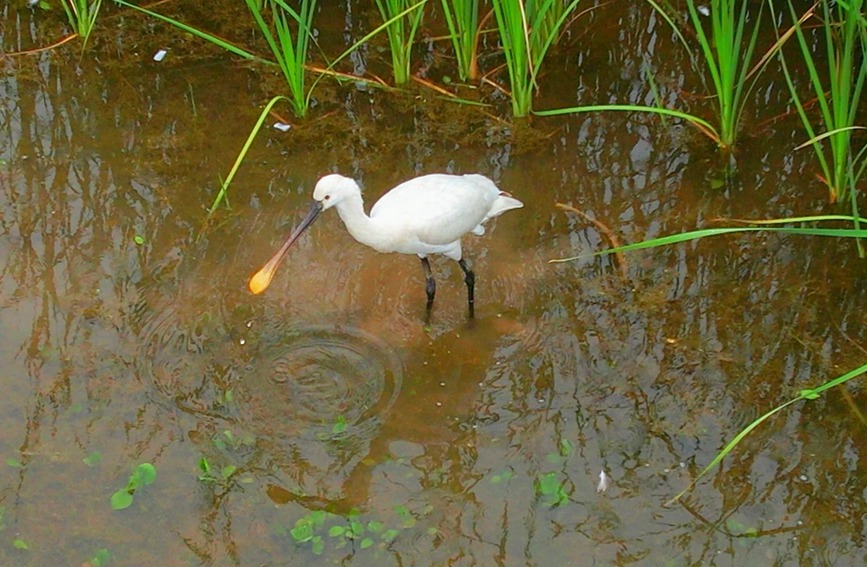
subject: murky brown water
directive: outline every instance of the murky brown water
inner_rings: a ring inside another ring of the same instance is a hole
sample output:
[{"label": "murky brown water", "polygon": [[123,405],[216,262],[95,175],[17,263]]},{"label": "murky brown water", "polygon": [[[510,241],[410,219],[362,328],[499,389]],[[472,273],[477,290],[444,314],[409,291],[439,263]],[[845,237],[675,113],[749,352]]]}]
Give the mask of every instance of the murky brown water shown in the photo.
[{"label": "murky brown water", "polygon": [[[714,190],[726,162],[688,126],[632,114],[596,114],[511,126],[469,108],[346,87],[323,87],[313,118],[284,134],[269,130],[258,139],[230,192],[231,208],[206,227],[205,212],[275,82],[261,83],[262,74],[185,37],[108,9],[104,24],[81,59],[74,42],[57,51],[0,60],[0,389],[0,457],[0,562],[4,565],[79,565],[106,548],[114,565],[297,565],[323,562],[359,565],[862,565],[865,560],[865,430],[856,408],[865,404],[860,382],[789,410],[764,425],[679,503],[665,506],[742,426],[774,406],[865,361],[865,268],[848,242],[751,234],[626,255],[626,278],[610,257],[551,265],[549,258],[593,252],[609,245],[599,230],[553,206],[563,201],[588,212],[629,242],[695,227],[717,217],[766,218],[822,211],[825,197],[811,153],[790,151],[804,137],[793,118],[762,124],[785,110],[785,88],[767,79],[757,90],[734,174]],[[467,237],[464,247],[477,272],[477,321],[467,325],[464,284],[456,264],[434,260],[439,285],[432,325],[424,328],[424,285],[417,258],[379,255],[351,240],[336,215],[329,212],[293,250],[266,295],[251,296],[245,283],[302,215],[317,177],[332,170],[359,178],[370,203],[389,187],[416,174],[443,171],[484,173],[527,204],[499,218],[483,238]],[[596,12],[551,64],[539,108],[603,102],[652,102],[641,70],[645,56],[654,60],[664,99],[701,108],[701,85],[668,30],[639,5]],[[3,51],[46,44],[58,34],[57,15],[32,12],[18,2],[1,10]],[[109,499],[141,461],[155,464],[158,480],[137,492],[131,508],[112,512]],[[324,41],[339,44],[345,21],[355,35],[361,26],[339,6],[329,6],[336,20],[323,16]],[[290,530],[307,517],[323,544],[295,543]],[[217,481],[201,481],[200,458],[206,458]],[[595,491],[601,470],[612,478],[608,492]],[[151,62],[153,51],[171,45],[164,63]],[[353,525],[358,535],[353,542],[340,531]]]}]

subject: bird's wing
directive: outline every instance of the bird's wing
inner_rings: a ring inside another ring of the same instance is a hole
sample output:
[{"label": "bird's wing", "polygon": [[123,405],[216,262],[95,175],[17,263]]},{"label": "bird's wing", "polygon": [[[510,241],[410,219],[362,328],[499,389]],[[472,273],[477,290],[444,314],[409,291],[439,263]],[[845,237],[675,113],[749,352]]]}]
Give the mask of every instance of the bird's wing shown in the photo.
[{"label": "bird's wing", "polygon": [[377,222],[385,223],[427,244],[443,245],[458,241],[460,237],[474,229],[485,220],[497,195],[496,191],[478,184],[475,180],[460,176],[430,175],[413,179],[396,187],[384,195],[372,208],[370,216]]}]

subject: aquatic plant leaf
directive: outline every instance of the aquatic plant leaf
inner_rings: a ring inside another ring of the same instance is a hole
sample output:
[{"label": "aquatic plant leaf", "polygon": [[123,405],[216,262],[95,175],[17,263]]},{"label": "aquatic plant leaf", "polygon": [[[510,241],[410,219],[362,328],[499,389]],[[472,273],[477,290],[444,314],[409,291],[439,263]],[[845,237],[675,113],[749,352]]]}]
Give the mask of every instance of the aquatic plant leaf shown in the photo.
[{"label": "aquatic plant leaf", "polygon": [[367,525],[367,530],[373,533],[379,533],[384,527],[383,523],[376,521],[370,521]]},{"label": "aquatic plant leaf", "polygon": [[307,519],[303,518],[296,523],[296,525],[290,530],[290,534],[297,543],[303,543],[312,540],[313,536],[313,528]]},{"label": "aquatic plant leaf", "polygon": [[313,553],[318,556],[322,554],[324,550],[324,542],[321,536],[316,536],[312,538],[312,549]]},{"label": "aquatic plant leaf", "polygon": [[136,468],[134,473],[138,478],[142,485],[148,485],[153,483],[156,478],[156,469],[151,463],[141,463]]},{"label": "aquatic plant leaf", "polygon": [[92,452],[81,460],[82,462],[88,466],[92,467],[100,463],[102,458],[100,452]]},{"label": "aquatic plant leaf", "polygon": [[346,431],[347,427],[347,423],[345,417],[341,415],[336,420],[332,428],[332,433],[336,435],[340,434]]},{"label": "aquatic plant leaf", "polygon": [[106,548],[100,548],[93,556],[88,563],[93,567],[106,567],[109,561],[111,556],[109,552]]},{"label": "aquatic plant leaf", "polygon": [[113,510],[122,510],[128,508],[133,502],[133,495],[126,489],[122,489],[115,492],[111,497],[111,506]]}]

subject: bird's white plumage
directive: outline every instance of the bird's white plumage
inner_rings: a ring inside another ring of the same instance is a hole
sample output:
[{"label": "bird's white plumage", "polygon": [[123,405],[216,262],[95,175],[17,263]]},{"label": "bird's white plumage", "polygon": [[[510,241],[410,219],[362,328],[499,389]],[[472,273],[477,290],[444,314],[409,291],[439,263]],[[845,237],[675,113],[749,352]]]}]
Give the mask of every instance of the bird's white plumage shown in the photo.
[{"label": "bird's white plumage", "polygon": [[481,175],[474,174],[461,176],[440,174],[425,175],[400,184],[383,196],[372,208],[369,217],[364,212],[360,189],[355,181],[349,178],[334,174],[321,178],[314,191],[314,199],[322,204],[324,210],[334,206],[353,238],[379,251],[413,254],[424,257],[430,254],[442,254],[455,260],[461,260],[460,237],[469,232],[479,235],[484,233],[483,223],[506,211],[524,206],[521,202],[501,192],[491,180]]}]

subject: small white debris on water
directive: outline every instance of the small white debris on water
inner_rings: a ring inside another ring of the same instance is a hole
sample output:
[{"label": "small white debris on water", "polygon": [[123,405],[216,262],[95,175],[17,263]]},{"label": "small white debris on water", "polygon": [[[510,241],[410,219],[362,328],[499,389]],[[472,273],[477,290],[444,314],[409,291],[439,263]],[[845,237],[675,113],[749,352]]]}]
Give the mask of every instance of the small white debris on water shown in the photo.
[{"label": "small white debris on water", "polygon": [[442,402],[437,401],[436,404],[437,407],[442,407]]},{"label": "small white debris on water", "polygon": [[276,129],[281,131],[282,132],[286,132],[290,130],[292,125],[281,122],[277,122],[272,126]]},{"label": "small white debris on water", "polygon": [[704,5],[698,5],[697,10],[701,15],[706,16],[710,16],[710,8]]},{"label": "small white debris on water", "polygon": [[252,321],[248,321],[246,324],[247,329],[248,328],[251,328],[253,324],[253,322]]},{"label": "small white debris on water", "polygon": [[239,342],[241,346],[242,345],[245,345],[246,342],[245,339],[241,338]]},{"label": "small white debris on water", "polygon": [[445,382],[441,382],[439,383],[440,387],[445,387]]},{"label": "small white debris on water", "polygon": [[799,478],[802,482],[805,482],[809,480],[807,476],[805,475],[800,475]]},{"label": "small white debris on water", "polygon": [[161,62],[165,57],[167,55],[167,51],[165,49],[161,49],[157,51],[153,57],[153,60],[157,62]]},{"label": "small white debris on water", "polygon": [[606,492],[609,487],[610,483],[610,478],[606,474],[604,470],[601,470],[599,477],[599,481],[596,489],[597,493],[602,493]]}]

